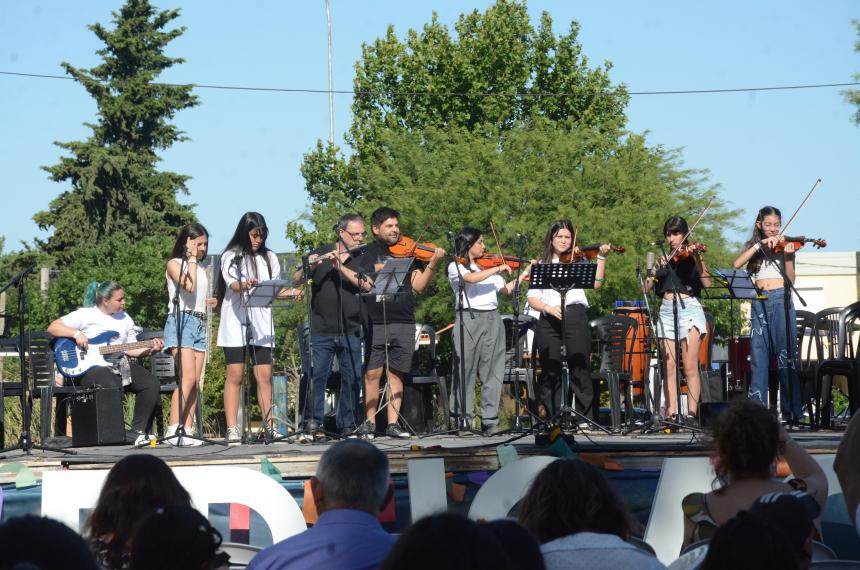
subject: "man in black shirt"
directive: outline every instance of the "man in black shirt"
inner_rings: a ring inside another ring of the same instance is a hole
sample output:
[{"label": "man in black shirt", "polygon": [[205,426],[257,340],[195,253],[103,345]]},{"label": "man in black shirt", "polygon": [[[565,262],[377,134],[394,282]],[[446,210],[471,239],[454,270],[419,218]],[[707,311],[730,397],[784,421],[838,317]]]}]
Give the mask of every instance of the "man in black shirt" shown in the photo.
[{"label": "man in black shirt", "polygon": [[[375,296],[366,296],[365,300],[369,322],[368,337],[369,354],[365,374],[365,407],[366,419],[358,432],[368,439],[373,438],[381,377],[386,367],[390,394],[387,409],[388,426],[386,436],[401,438],[407,438],[411,435],[397,424],[403,393],[403,379],[410,372],[415,344],[414,292],[422,293],[431,281],[433,273],[445,253],[444,249],[436,248],[426,267],[417,262],[413,263],[401,289],[396,295],[386,296],[384,300]],[[375,240],[356,261],[357,273],[347,268],[342,272],[354,284],[368,291],[371,287],[371,279],[360,280],[366,275],[375,275],[390,255],[388,247],[400,241],[399,212],[383,206],[372,213],[371,227]]]},{"label": "man in black shirt", "polygon": [[[336,414],[337,426],[343,436],[353,433],[360,417],[361,338],[362,328],[359,291],[358,286],[343,276],[340,268],[354,266],[363,251],[362,245],[366,236],[364,220],[357,214],[345,214],[334,227],[338,237],[337,242],[319,247],[308,255],[307,262],[310,274],[311,292],[311,311],[310,334],[313,368],[313,393],[305,401],[303,413],[305,431],[299,442],[307,443],[314,439],[325,441],[323,430],[325,389],[335,355],[338,359],[341,383]],[[300,267],[292,276],[296,285],[307,281],[304,269]]]}]

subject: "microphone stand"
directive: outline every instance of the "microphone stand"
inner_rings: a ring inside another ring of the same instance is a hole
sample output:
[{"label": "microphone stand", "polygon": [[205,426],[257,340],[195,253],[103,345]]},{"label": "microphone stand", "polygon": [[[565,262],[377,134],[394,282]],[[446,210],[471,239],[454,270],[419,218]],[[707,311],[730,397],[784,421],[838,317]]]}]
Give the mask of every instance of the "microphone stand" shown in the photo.
[{"label": "microphone stand", "polygon": [[[643,386],[647,410],[649,397],[650,397],[653,410],[649,423],[644,424],[640,432],[644,434],[648,431],[655,431],[660,429],[660,416],[659,412],[662,388],[664,380],[662,369],[664,362],[658,340],[657,345],[657,359],[654,390],[651,392],[650,380],[645,369],[643,369]],[[644,280],[643,278],[640,265],[637,261],[637,267],[636,271],[641,293],[644,301],[647,315],[645,335],[643,339],[657,339],[656,332],[655,315],[651,308],[657,304],[649,301],[649,294],[645,290],[645,281],[653,277],[653,264],[649,269],[646,262],[646,272]],[[643,342],[643,353],[647,354],[652,353],[651,346]],[[624,435],[628,434],[635,428],[631,428]]]},{"label": "microphone stand", "polygon": [[[301,433],[313,439],[313,434],[317,427],[313,418],[314,394],[314,371],[315,367],[313,353],[312,332],[312,321],[313,281],[308,256],[301,256],[302,268],[306,281],[307,299],[306,303],[308,328],[307,326],[307,379],[305,389],[304,409],[302,413],[302,426]],[[310,408],[310,419],[306,417]],[[299,341],[304,343],[304,338]]]},{"label": "microphone stand", "polygon": [[[519,375],[520,371],[523,367],[522,358],[522,347],[520,341],[520,330],[519,326],[520,308],[520,299],[521,287],[519,278],[522,270],[521,261],[517,268],[514,278],[514,283],[511,294],[513,324],[511,338],[514,351],[513,369],[515,369],[513,375],[515,412],[514,431],[522,431],[523,427],[521,423],[523,418],[520,408],[520,386]],[[525,236],[520,235],[519,240],[518,259],[522,260],[525,259]]]},{"label": "microphone stand", "polygon": [[[28,379],[26,360],[28,354],[32,357],[29,340],[29,335],[25,334],[25,324],[26,307],[24,278],[36,269],[37,264],[33,263],[22,271],[8,283],[0,289],[0,294],[13,287],[17,288],[18,302],[18,317],[19,341],[18,345],[20,365],[21,389],[20,399],[22,412],[22,428],[17,445],[0,449],[0,453],[19,449],[30,456],[32,449],[57,452],[75,455],[76,451],[34,444],[31,434],[31,410],[33,386]],[[0,435],[4,435],[5,419],[0,415]],[[0,380],[0,398],[5,398],[3,384]],[[0,446],[5,442],[0,441]]]}]

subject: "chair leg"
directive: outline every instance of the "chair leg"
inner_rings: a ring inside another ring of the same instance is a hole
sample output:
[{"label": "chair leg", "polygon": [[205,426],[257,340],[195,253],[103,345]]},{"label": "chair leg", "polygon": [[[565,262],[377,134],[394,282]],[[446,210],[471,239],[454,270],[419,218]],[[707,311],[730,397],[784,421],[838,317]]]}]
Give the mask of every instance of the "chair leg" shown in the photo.
[{"label": "chair leg", "polygon": [[439,394],[439,400],[442,406],[443,424],[443,430],[446,431],[450,428],[450,417],[446,383],[444,376],[437,376],[437,382]]},{"label": "chair leg", "polygon": [[609,373],[607,376],[607,381],[610,392],[610,406],[611,426],[614,432],[615,431],[620,429],[621,404],[620,399],[620,379],[618,373]]},{"label": "chair leg", "polygon": [[821,388],[820,395],[820,404],[818,413],[820,418],[819,425],[822,429],[827,429],[831,428],[832,402],[832,376],[828,374],[819,375],[819,380],[818,384]]}]

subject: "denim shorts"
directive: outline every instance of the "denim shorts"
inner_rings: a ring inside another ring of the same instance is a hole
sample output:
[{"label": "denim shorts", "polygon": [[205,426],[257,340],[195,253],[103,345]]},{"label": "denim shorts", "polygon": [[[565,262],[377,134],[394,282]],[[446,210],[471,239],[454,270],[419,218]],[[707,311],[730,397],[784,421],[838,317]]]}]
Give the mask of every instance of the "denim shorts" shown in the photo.
[{"label": "denim shorts", "polygon": [[[204,320],[193,314],[185,312],[180,312],[180,323],[182,327],[181,348],[191,348],[197,351],[206,352],[206,324]],[[179,346],[177,339],[177,330],[175,314],[170,313],[167,318],[164,329],[164,348],[169,349]]]},{"label": "denim shorts", "polygon": [[[693,327],[697,328],[701,336],[707,335],[707,324],[703,309],[698,299],[694,297],[683,298],[683,307],[680,299],[678,303],[678,318],[679,330],[678,339],[683,340],[689,336],[689,332]],[[657,326],[657,337],[674,340],[675,336],[673,305],[673,300],[663,300],[660,308]]]}]

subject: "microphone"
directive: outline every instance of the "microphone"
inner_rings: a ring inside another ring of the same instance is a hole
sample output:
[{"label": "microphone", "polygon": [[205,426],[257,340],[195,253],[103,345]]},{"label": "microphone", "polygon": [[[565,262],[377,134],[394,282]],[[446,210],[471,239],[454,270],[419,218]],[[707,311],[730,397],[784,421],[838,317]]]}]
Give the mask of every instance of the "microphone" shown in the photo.
[{"label": "microphone", "polygon": [[658,246],[663,244],[667,241],[664,239],[660,239],[662,240],[658,240],[650,242],[648,245],[653,247],[654,246]]},{"label": "microphone", "polygon": [[647,252],[646,259],[645,263],[647,272],[652,273],[656,261],[654,252]]}]

